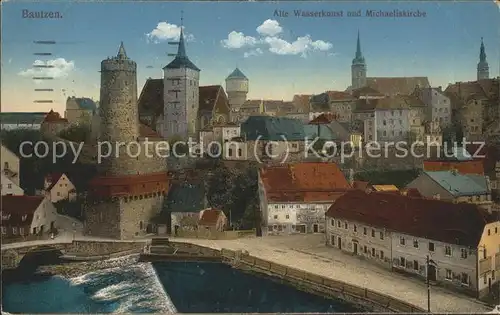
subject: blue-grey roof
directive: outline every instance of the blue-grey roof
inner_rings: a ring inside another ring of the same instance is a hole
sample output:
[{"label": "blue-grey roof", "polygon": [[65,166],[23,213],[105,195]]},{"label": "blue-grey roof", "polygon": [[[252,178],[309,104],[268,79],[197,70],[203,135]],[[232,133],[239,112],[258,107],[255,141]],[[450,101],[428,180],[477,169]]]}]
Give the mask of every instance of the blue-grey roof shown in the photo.
[{"label": "blue-grey roof", "polygon": [[97,105],[96,104],[92,99],[88,98],[74,98],[75,101],[80,108],[86,110],[91,110],[93,111],[97,109]]},{"label": "blue-grey roof", "polygon": [[249,141],[263,140],[266,141],[304,141],[306,136],[303,123],[297,119],[282,117],[260,116],[250,116],[241,126],[241,135]]},{"label": "blue-grey roof", "polygon": [[461,174],[457,172],[451,171],[428,171],[423,172],[445,189],[451,194],[456,197],[461,196],[472,196],[476,195],[487,194],[489,190],[488,184],[485,176],[468,174]]},{"label": "blue-grey roof", "polygon": [[196,71],[200,71],[201,70],[192,63],[188,57],[186,52],[184,40],[183,32],[181,29],[180,37],[178,45],[178,51],[173,61],[172,61],[166,66],[162,69],[171,69],[188,68]]},{"label": "blue-grey roof", "polygon": [[225,79],[243,79],[248,80],[248,78],[243,74],[239,68],[237,68]]},{"label": "blue-grey roof", "polygon": [[175,183],[171,186],[169,190],[168,195],[164,203],[164,210],[170,212],[198,212],[204,209],[205,203],[205,196],[204,187],[203,183],[196,183],[184,182],[182,183]]},{"label": "blue-grey roof", "polygon": [[[325,125],[313,125],[305,124],[304,127],[304,132],[307,138],[311,140],[311,139],[315,139],[317,137],[322,140],[329,141],[333,141],[337,140],[341,141],[340,136],[335,134],[332,129]],[[319,131],[319,136],[318,134]]]},{"label": "blue-grey roof", "polygon": [[449,152],[446,157],[448,158],[446,159],[461,161],[468,161],[473,160],[473,159],[470,153],[463,147],[456,147],[454,146]]}]

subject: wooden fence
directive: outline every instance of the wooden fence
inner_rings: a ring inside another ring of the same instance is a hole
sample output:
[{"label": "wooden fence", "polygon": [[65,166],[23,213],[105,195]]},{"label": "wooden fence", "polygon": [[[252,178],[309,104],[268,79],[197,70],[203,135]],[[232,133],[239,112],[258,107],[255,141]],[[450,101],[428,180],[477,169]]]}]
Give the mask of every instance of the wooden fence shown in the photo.
[{"label": "wooden fence", "polygon": [[329,296],[338,298],[349,297],[377,306],[382,309],[398,312],[413,313],[418,312],[425,313],[426,311],[416,306],[401,300],[361,287],[350,284],[297,269],[274,263],[269,261],[226,249],[222,249],[221,254],[224,260],[236,264],[243,264],[254,270],[267,273],[311,290],[325,294]]}]

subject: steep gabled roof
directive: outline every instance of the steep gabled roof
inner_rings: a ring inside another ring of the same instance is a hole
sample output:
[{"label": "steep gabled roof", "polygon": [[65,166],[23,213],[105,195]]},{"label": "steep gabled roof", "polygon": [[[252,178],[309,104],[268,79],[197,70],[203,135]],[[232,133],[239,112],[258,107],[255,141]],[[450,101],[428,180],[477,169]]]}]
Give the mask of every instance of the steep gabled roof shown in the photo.
[{"label": "steep gabled roof", "polygon": [[30,225],[33,219],[33,215],[45,198],[46,197],[40,196],[25,196],[27,195],[19,196],[8,195],[4,196],[1,196],[0,209],[2,217],[1,222],[1,226],[21,226]]},{"label": "steep gabled roof", "polygon": [[325,216],[357,222],[413,236],[448,243],[477,248],[486,224],[493,221],[492,217],[475,205],[466,203],[454,203],[430,199],[414,198],[392,193],[369,193],[359,190],[352,190],[339,197],[327,212]]}]

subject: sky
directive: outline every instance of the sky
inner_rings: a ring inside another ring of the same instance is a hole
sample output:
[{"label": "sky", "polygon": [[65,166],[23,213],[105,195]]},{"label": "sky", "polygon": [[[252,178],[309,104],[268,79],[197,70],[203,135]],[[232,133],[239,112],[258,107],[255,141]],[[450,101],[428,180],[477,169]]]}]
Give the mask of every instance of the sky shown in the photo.
[{"label": "sky", "polygon": [[[167,54],[176,52],[176,47],[167,43],[179,38],[182,11],[184,32],[187,36],[187,55],[201,69],[200,85],[224,85],[225,78],[238,66],[249,79],[250,91],[248,97],[252,99],[277,99],[290,100],[294,94],[312,94],[332,90],[345,90],[350,84],[350,68],[356,47],[356,35],[360,31],[362,51],[367,63],[368,76],[428,76],[432,85],[445,87],[450,83],[475,80],[481,37],[484,38],[491,77],[499,76],[500,64],[500,8],[493,1],[459,2],[369,2],[223,2],[82,2],[74,3],[58,1],[33,3],[19,0],[11,0],[2,3],[1,111],[46,111],[53,109],[63,114],[67,96],[99,98],[100,60],[116,54],[122,40],[129,57],[138,63],[138,88],[139,94],[147,78],[162,78],[162,68],[173,59]],[[408,10],[425,12],[425,17],[367,17],[366,10]],[[342,11],[343,17],[297,17],[293,14],[297,11]],[[53,12],[60,18],[46,19],[26,18],[28,12]],[[55,80],[34,81],[33,76],[51,75]],[[39,99],[52,99],[54,104],[33,103]],[[34,44],[34,41],[56,41],[51,45]],[[50,65],[54,68],[33,68],[34,64]],[[51,52],[52,56],[34,56],[41,52]],[[51,88],[54,92],[34,92],[44,88]],[[359,10],[362,16],[346,16]],[[288,16],[276,13],[288,12]]]}]

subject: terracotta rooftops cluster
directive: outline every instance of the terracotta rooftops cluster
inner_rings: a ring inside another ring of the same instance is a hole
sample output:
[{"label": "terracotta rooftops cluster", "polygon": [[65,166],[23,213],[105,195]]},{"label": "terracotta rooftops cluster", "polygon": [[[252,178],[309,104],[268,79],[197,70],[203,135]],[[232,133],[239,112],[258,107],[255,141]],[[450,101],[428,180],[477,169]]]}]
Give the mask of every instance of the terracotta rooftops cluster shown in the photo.
[{"label": "terracotta rooftops cluster", "polygon": [[367,193],[360,190],[352,190],[340,196],[327,212],[327,217],[362,223],[371,226],[414,236],[447,243],[473,247],[477,247],[486,224],[494,221],[492,215],[472,204],[464,203],[453,203],[439,200],[416,198],[395,194],[380,192]]}]

